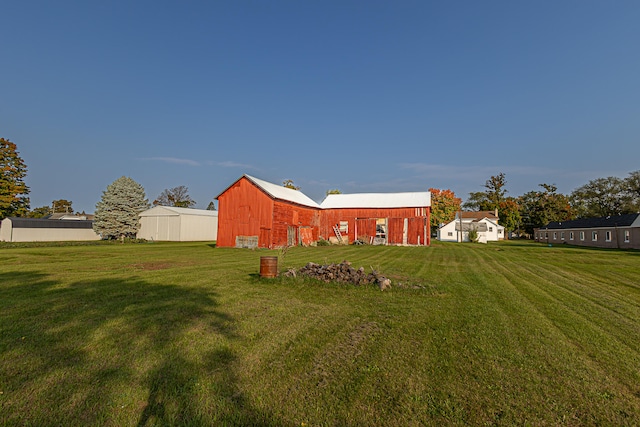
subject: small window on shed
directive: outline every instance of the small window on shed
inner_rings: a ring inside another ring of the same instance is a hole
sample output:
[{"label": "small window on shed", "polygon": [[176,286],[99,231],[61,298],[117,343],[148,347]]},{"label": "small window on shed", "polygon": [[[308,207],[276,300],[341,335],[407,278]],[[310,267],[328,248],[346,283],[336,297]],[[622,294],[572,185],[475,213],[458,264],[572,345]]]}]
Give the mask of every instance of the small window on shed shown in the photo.
[{"label": "small window on shed", "polygon": [[565,232],[561,232],[560,239],[564,241],[565,239]]},{"label": "small window on shed", "polygon": [[574,239],[574,232],[570,232],[569,235],[569,240],[573,241]]},{"label": "small window on shed", "polygon": [[612,239],[612,235],[611,231],[606,231],[605,234],[605,241],[610,242]]},{"label": "small window on shed", "polygon": [[449,236],[453,236],[453,232],[450,231],[446,234]]},{"label": "small window on shed", "polygon": [[584,241],[585,239],[585,235],[584,231],[580,231],[579,237],[580,235],[580,241]]},{"label": "small window on shed", "polygon": [[554,232],[553,235],[553,240],[557,240],[557,232]]},{"label": "small window on shed", "polygon": [[629,241],[630,243],[630,230],[625,230],[624,233],[624,242],[628,243]]},{"label": "small window on shed", "polygon": [[598,237],[597,231],[592,231],[592,241],[597,241]]}]

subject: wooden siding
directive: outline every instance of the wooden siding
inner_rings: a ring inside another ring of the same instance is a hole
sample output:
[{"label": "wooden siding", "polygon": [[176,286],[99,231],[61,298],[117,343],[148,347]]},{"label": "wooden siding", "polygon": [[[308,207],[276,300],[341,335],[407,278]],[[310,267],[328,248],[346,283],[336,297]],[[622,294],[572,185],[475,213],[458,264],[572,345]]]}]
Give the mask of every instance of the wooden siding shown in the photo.
[{"label": "wooden siding", "polygon": [[[299,228],[304,227],[311,227],[314,240],[317,240],[320,214],[318,209],[298,205],[288,202],[277,200],[274,202],[273,223],[273,227],[271,247],[285,246],[289,243],[296,245],[300,242]],[[289,227],[293,227],[294,231],[294,239],[292,243],[289,238]]]},{"label": "wooden siding", "polygon": [[336,209],[327,209],[323,211],[320,229],[320,237],[327,239],[334,235],[333,226],[339,225],[341,221],[348,221],[347,237],[350,243],[358,238],[367,237],[374,237],[376,233],[376,219],[385,219],[387,244],[398,245],[406,244],[411,245],[421,245],[430,244],[430,228],[429,223],[430,207],[418,208]]},{"label": "wooden siding", "polygon": [[258,247],[269,247],[271,242],[267,240],[273,235],[271,231],[274,206],[274,200],[246,178],[242,178],[236,182],[223,193],[218,196],[219,205],[218,216],[218,225],[217,246],[224,247],[235,247],[236,241],[236,236],[258,236]]},{"label": "wooden siding", "polygon": [[321,209],[302,205],[289,201],[275,199],[247,178],[242,177],[218,196],[219,205],[218,216],[218,233],[217,246],[222,247],[236,247],[236,236],[257,236],[259,248],[269,248],[304,243],[334,236],[333,227],[343,221],[348,221],[347,241],[352,242],[358,237],[366,236],[371,237],[376,235],[376,219],[384,219],[387,228],[386,243],[396,245],[430,245],[429,207],[413,208]]}]

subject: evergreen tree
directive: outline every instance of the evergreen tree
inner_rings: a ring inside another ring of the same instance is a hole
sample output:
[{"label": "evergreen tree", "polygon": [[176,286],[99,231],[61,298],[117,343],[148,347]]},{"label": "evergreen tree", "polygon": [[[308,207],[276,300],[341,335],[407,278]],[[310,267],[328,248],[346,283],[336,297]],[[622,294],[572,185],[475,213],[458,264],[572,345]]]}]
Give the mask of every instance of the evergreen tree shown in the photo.
[{"label": "evergreen tree", "polygon": [[20,157],[15,144],[3,138],[0,138],[0,220],[6,217],[15,216],[25,216],[30,207],[30,201],[28,197],[29,189],[26,185],[23,180],[26,176],[27,170],[25,163]]},{"label": "evergreen tree", "polygon": [[211,211],[215,211],[216,209],[214,201],[211,201],[208,205],[206,209],[207,210]]},{"label": "evergreen tree", "polygon": [[101,201],[96,204],[94,223],[93,227],[95,232],[107,239],[124,238],[124,237],[135,238],[137,232],[140,226],[138,214],[150,207],[143,187],[131,178],[122,176],[107,187],[102,196]]}]

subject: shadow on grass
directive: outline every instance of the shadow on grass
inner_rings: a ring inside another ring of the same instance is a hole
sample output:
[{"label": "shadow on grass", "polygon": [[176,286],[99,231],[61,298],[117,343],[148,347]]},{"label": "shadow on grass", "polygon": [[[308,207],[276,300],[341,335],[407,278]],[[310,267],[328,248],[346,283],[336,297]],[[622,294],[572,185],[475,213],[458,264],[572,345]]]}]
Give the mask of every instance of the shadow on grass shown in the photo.
[{"label": "shadow on grass", "polygon": [[207,288],[197,289],[176,284],[160,285],[137,279],[110,279],[78,282],[63,286],[36,272],[0,274],[0,425],[217,425],[272,425],[272,416],[256,410],[244,396],[238,385],[233,344],[238,338],[234,330],[234,319],[221,311],[214,292]]}]

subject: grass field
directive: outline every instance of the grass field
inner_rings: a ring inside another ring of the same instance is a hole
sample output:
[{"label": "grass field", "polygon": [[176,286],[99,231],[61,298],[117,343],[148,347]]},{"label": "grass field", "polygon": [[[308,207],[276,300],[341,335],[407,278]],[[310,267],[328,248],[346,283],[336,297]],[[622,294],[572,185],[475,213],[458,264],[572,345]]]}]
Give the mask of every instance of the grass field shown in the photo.
[{"label": "grass field", "polygon": [[640,252],[545,246],[524,241],[484,245],[435,243],[432,247],[374,247],[370,246],[291,248],[280,261],[280,269],[303,266],[309,261],[320,263],[351,261],[354,267],[375,268],[402,286],[382,292],[375,288],[322,283],[300,279],[262,279],[258,276],[260,257],[279,252],[216,248],[206,243],[164,243],[67,246],[0,247],[0,425],[131,426],[172,425],[336,426],[507,425],[640,425]]}]

